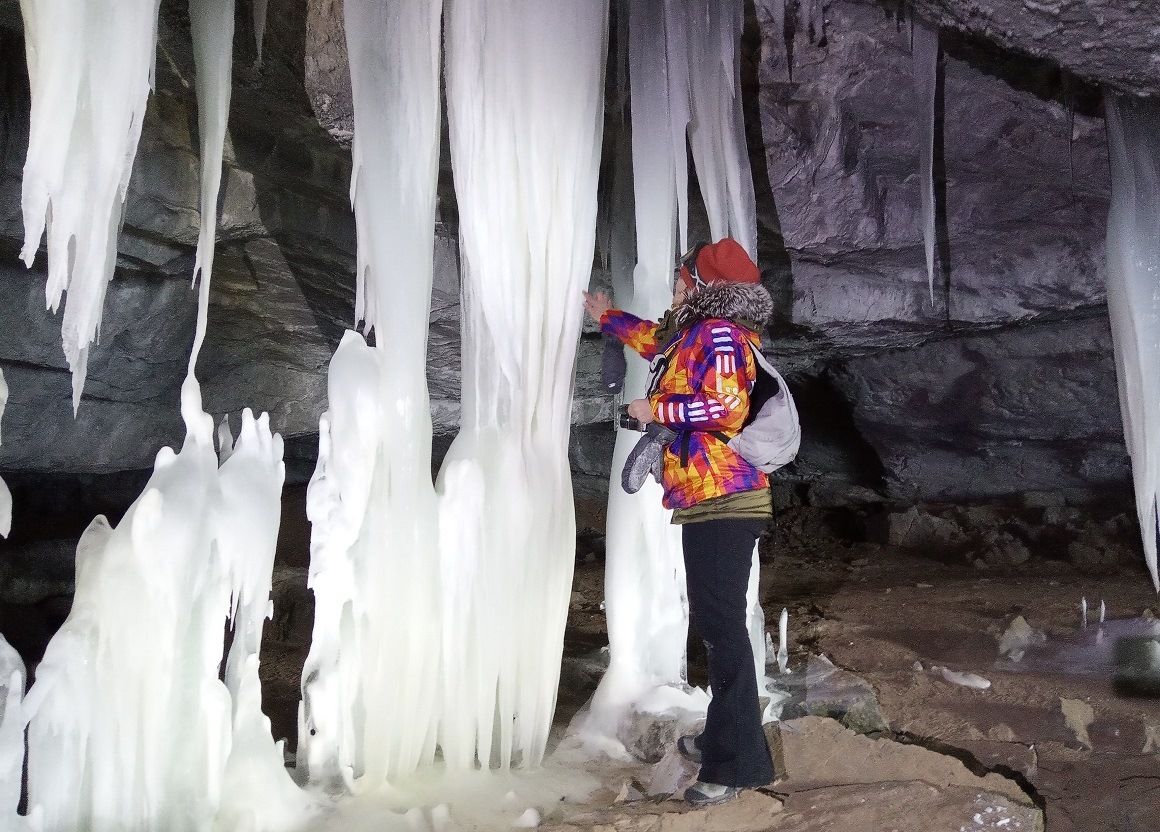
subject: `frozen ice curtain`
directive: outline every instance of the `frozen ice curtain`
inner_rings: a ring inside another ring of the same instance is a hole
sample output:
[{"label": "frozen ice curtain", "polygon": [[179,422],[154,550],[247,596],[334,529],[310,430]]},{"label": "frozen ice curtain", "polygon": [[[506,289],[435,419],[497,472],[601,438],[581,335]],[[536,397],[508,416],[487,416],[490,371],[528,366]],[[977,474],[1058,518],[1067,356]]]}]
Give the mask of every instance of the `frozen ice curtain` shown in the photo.
[{"label": "frozen ice curtain", "polygon": [[607,7],[602,0],[569,3],[450,1],[443,5],[446,81],[463,273],[463,366],[461,430],[447,457],[436,492],[429,480],[431,428],[425,373],[439,124],[439,3],[420,0],[390,4],[353,0],[345,5],[355,107],[355,169],[352,190],[359,235],[358,314],[375,333],[375,346],[348,332],[330,365],[329,411],[321,424],[320,456],[307,505],[313,526],[310,582],[318,602],[311,654],[304,672],[300,762],[316,780],[345,780],[352,789],[372,788],[433,758],[438,748],[449,767],[532,765],[542,758],[554,707],[573,564],[575,531],[567,448],[580,309],[578,300],[591,272],[601,131]]}]

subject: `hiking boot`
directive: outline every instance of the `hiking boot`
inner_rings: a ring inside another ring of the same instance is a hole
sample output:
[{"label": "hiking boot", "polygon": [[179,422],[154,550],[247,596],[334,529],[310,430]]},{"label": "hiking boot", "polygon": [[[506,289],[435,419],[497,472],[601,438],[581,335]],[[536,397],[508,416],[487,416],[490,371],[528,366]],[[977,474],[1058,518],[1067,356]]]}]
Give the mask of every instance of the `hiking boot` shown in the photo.
[{"label": "hiking boot", "polygon": [[702,754],[700,750],[696,745],[697,735],[686,735],[678,738],[676,745],[677,749],[681,756],[693,763],[700,765],[702,761]]},{"label": "hiking boot", "polygon": [[726,786],[699,781],[686,790],[684,798],[686,802],[693,806],[709,806],[723,803],[733,799],[740,794],[741,789],[733,786]]}]

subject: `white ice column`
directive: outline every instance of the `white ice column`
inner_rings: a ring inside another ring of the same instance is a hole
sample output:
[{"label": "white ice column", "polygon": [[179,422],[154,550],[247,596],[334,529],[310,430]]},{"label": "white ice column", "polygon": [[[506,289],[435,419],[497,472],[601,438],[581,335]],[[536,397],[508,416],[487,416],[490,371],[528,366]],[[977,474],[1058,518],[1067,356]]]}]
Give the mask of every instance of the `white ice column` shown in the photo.
[{"label": "white ice column", "polygon": [[89,347],[98,337],[106,290],[117,260],[116,246],[128,184],[152,81],[159,0],[21,0],[32,102],[22,198],[25,238],[21,257],[31,267],[46,228],[48,256],[47,306],[55,313],[67,291],[62,327],[63,348],[73,376],[73,404],[77,408],[84,385]]},{"label": "white ice column", "polygon": [[1138,514],[1148,567],[1155,586],[1160,591],[1157,564],[1158,502],[1160,495],[1160,103],[1105,94],[1112,178],[1112,192],[1107,231],[1107,290],[1125,438],[1132,464]]},{"label": "white ice column", "polygon": [[580,297],[592,271],[602,118],[607,18],[606,0],[547,3],[537,0],[448,0],[446,7],[447,91],[452,157],[460,219],[464,315],[462,426],[440,476],[442,529],[465,531],[441,542],[447,597],[444,644],[456,645],[461,655],[444,655],[445,702],[440,740],[448,765],[536,763],[541,759],[553,714],[574,559],[575,524],[567,450],[576,349],[581,321]]},{"label": "white ice column", "polygon": [[[662,487],[649,479],[635,495],[624,492],[619,475],[628,454],[641,436],[637,431],[618,430],[612,463],[606,533],[605,601],[610,645],[610,665],[594,697],[586,730],[613,737],[621,716],[659,687],[684,685],[688,612],[680,528],[671,524],[671,511],[662,507]],[[628,80],[630,85],[632,177],[636,228],[636,262],[631,293],[618,288],[616,304],[645,318],[659,318],[671,303],[676,240],[684,238],[684,202],[687,197],[685,129],[688,121],[687,88],[671,86],[685,75],[669,69],[665,4],[633,3],[620,7],[628,16]],[[624,400],[643,397],[646,393],[649,363],[629,352]],[[674,32],[680,43],[678,64],[684,65],[682,32]]]},{"label": "white ice column", "polygon": [[[328,410],[320,426],[320,455],[308,492],[308,512],[312,525],[310,583],[316,602],[313,642],[304,672],[298,762],[315,782],[347,778],[352,789],[376,788],[389,778],[409,773],[434,756],[439,700],[437,685],[441,650],[439,517],[431,470],[431,419],[426,374],[426,353],[432,274],[439,134],[440,0],[346,0],[345,26],[351,71],[355,121],[351,191],[358,237],[356,317],[375,333],[373,348],[354,332],[347,332],[328,369]],[[464,643],[452,644],[452,663],[465,662]]]}]

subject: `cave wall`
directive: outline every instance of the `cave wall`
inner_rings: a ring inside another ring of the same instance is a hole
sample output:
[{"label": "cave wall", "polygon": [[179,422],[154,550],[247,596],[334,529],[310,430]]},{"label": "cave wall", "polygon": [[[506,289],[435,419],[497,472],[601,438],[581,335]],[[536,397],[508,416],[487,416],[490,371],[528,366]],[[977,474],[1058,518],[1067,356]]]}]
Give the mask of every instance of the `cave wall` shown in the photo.
[{"label": "cave wall", "polygon": [[[1094,500],[1112,491],[1125,496],[1131,475],[1123,442],[1105,301],[1103,240],[1108,200],[1108,166],[1099,90],[1050,62],[1000,49],[976,36],[943,29],[935,156],[938,258],[933,304],[929,296],[919,212],[918,149],[921,119],[910,55],[910,23],[890,4],[871,2],[829,3],[824,32],[791,34],[791,60],[767,6],[758,3],[755,18],[760,35],[757,79],[765,162],[777,216],[765,223],[780,228],[790,265],[771,276],[791,311],[772,344],[808,395],[825,394],[812,411],[818,421],[848,424],[809,439],[790,478],[810,487],[821,503],[871,499],[864,489],[891,500],[1003,500],[1027,492],[1052,492],[1062,499]],[[865,460],[856,472],[842,472],[839,460],[856,456]]]},{"label": "cave wall", "polygon": [[[832,0],[816,30],[776,29],[768,0],[748,5],[742,77],[759,212],[759,249],[765,278],[780,306],[769,350],[790,375],[806,423],[802,455],[781,477],[801,499],[821,503],[934,500],[1002,500],[1027,491],[1080,501],[1126,490],[1130,476],[1121,432],[1103,290],[1103,232],[1109,193],[1099,82],[1132,91],[1149,91],[1157,76],[1139,70],[1160,51],[1141,4],[1055,2],[1057,16],[1037,8],[1012,17],[1017,0],[920,0],[917,11],[943,25],[936,165],[940,263],[933,304],[928,295],[918,207],[918,106],[912,78],[908,22],[888,0]],[[271,0],[264,66],[255,67],[248,5],[239,3],[234,85],[209,328],[201,366],[207,409],[220,415],[249,407],[270,411],[274,426],[286,435],[291,480],[308,475],[325,394],[325,365],[353,314],[354,226],[348,200],[352,119],[339,0]],[[196,114],[184,3],[164,0],[156,83],[132,178],[118,265],[80,414],[74,421],[57,320],[43,310],[43,261],[27,272],[15,257],[23,233],[18,194],[27,134],[27,86],[16,2],[0,0],[0,361],[11,387],[0,470],[20,474],[108,474],[149,468],[158,447],[181,440],[176,396],[192,334],[195,298],[188,285],[197,233]],[[441,163],[429,369],[436,432],[446,438],[458,423],[459,326],[455,204],[446,150]],[[580,349],[572,459],[579,491],[599,503],[610,452],[609,401],[599,393],[599,340],[589,326]],[[691,236],[705,233],[694,199]],[[1108,7],[1099,26],[1087,19],[1095,6]],[[593,284],[608,284],[598,265]]]}]

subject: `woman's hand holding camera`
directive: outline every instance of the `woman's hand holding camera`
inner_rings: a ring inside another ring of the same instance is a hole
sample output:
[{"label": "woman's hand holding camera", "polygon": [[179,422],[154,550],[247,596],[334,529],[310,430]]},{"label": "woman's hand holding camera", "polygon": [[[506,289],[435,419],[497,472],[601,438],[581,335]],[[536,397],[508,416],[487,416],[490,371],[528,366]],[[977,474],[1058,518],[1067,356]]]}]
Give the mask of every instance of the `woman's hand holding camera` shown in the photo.
[{"label": "woman's hand holding camera", "polygon": [[640,422],[642,426],[651,423],[655,421],[651,405],[648,399],[638,399],[629,403],[627,407],[628,415]]}]

